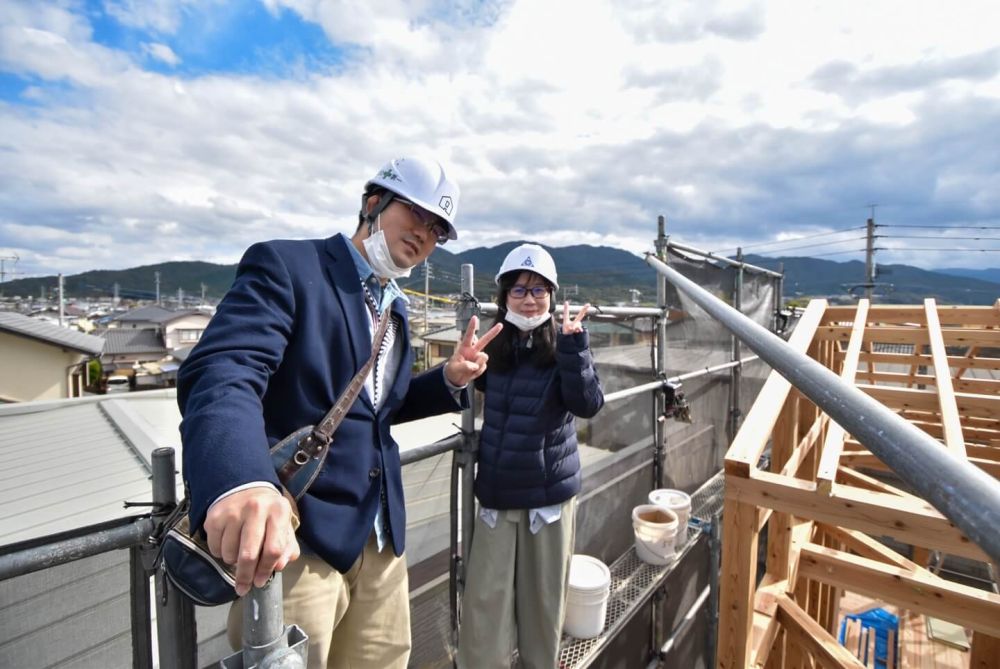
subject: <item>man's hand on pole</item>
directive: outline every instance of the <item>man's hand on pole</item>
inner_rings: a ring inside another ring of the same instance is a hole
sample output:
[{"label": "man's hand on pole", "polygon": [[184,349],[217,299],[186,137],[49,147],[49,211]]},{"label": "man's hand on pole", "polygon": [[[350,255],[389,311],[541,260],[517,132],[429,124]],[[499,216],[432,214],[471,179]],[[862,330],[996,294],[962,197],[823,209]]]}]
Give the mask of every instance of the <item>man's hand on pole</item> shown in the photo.
[{"label": "man's hand on pole", "polygon": [[236,591],[239,596],[245,595],[253,585],[264,587],[274,571],[281,570],[301,554],[293,527],[291,504],[272,486],[259,486],[239,491],[223,498],[212,505],[208,512],[204,525],[210,552],[228,564],[236,566]]}]

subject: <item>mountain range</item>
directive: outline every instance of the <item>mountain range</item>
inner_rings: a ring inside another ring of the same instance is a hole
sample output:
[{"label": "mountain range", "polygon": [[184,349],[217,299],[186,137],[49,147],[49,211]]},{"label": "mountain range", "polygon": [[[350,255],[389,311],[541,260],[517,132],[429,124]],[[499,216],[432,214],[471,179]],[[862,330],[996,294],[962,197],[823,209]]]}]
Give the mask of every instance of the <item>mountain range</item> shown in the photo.
[{"label": "mountain range", "polygon": [[[95,297],[112,295],[116,284],[121,298],[155,299],[158,272],[162,299],[175,302],[180,289],[187,298],[217,299],[230,287],[237,266],[193,261],[176,261],[121,270],[97,270],[64,277],[64,289],[67,297]],[[602,246],[579,245],[549,249],[559,270],[560,294],[556,297],[607,305],[631,300],[630,289],[639,291],[641,303],[651,304],[655,299],[655,273],[640,257],[624,250]],[[1000,296],[1000,268],[973,270],[954,268],[933,271],[902,264],[879,265],[874,292],[876,301],[884,303],[915,304],[930,296],[945,304],[993,304]],[[824,296],[836,301],[847,301],[864,290],[856,286],[864,280],[864,263],[857,261],[840,262],[806,257],[769,257],[747,254],[745,262],[785,273],[784,290],[786,299]],[[439,246],[430,258],[430,293],[440,295],[460,293],[462,265],[470,262],[474,267],[474,293],[481,299],[488,299],[495,290],[493,273],[511,249],[522,242],[518,241],[453,253]],[[40,296],[44,291],[50,295],[57,289],[57,276],[13,280],[0,285],[0,296]],[[425,285],[424,267],[417,267],[410,277],[398,281],[404,288],[423,293]]]}]

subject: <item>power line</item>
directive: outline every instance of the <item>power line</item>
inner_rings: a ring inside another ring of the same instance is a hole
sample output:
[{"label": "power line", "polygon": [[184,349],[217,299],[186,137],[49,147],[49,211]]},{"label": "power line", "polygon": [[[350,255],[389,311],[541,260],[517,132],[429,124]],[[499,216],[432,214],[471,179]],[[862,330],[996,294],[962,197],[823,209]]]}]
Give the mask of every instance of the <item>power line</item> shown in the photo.
[{"label": "power line", "polygon": [[880,224],[879,227],[919,228],[942,229],[967,229],[990,230],[1000,230],[1000,226],[964,226],[922,225],[887,224]]},{"label": "power line", "polygon": [[[955,240],[996,241],[1000,240],[1000,237],[974,237],[952,236],[943,237],[939,236],[902,235],[891,235],[891,239],[940,239]],[[890,236],[884,234],[884,237],[889,238]]]},{"label": "power line", "polygon": [[752,248],[756,248],[762,246],[769,246],[795,242],[852,231],[865,229],[865,226],[855,226],[855,227],[800,237],[794,239],[784,240],[777,240],[769,242],[763,242],[724,249],[717,251],[712,251],[713,254],[720,254],[724,251],[731,250]]},{"label": "power line", "polygon": [[827,246],[833,244],[837,244],[867,239],[863,236],[861,237],[856,237],[843,240],[839,240],[821,243],[803,245],[767,251],[767,253],[783,253],[787,251],[796,250],[806,248],[811,248],[819,246]]},{"label": "power line", "polygon": [[[853,249],[855,250],[836,251],[825,253],[813,254],[809,254],[808,258],[809,257],[819,257],[849,253],[865,253],[867,249]],[[886,250],[884,249],[878,249],[881,250]]]},{"label": "power line", "polygon": [[949,251],[974,252],[1000,252],[1000,248],[984,249],[962,248],[923,247],[903,247],[901,248],[887,247],[882,250],[898,252],[905,251]]}]

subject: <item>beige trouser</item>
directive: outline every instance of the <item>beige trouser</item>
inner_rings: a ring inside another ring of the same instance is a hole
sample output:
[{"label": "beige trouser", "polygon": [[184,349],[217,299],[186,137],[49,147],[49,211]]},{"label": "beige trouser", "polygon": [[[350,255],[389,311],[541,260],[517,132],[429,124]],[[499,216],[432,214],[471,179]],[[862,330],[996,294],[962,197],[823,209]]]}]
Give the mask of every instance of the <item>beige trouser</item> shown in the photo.
[{"label": "beige trouser", "polygon": [[[373,534],[356,562],[346,574],[341,574],[318,557],[304,554],[282,571],[284,623],[299,625],[308,636],[308,669],[405,669],[411,648],[408,576],[405,557],[395,557],[390,543],[379,553]],[[242,598],[231,607],[228,623],[228,638],[235,650],[241,648],[242,618]]]},{"label": "beige trouser", "polygon": [[560,519],[532,534],[529,528],[529,510],[500,511],[495,528],[490,528],[477,515],[467,571],[467,582],[463,598],[457,662],[459,669],[509,669],[512,652],[516,642],[521,667],[528,669],[552,669],[556,667],[565,608],[566,586],[575,533],[575,497],[563,504]]}]

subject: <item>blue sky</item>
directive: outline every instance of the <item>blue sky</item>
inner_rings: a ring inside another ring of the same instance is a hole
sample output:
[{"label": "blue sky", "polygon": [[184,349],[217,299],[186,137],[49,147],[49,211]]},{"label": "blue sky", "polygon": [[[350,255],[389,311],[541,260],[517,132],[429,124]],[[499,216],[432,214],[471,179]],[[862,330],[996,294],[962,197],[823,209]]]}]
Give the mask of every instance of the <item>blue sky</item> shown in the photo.
[{"label": "blue sky", "polygon": [[[296,12],[286,8],[268,9],[256,0],[236,0],[224,3],[201,5],[181,5],[176,13],[176,24],[161,28],[154,25],[130,25],[119,20],[113,10],[109,11],[104,2],[93,0],[86,3],[86,14],[93,28],[93,41],[111,49],[129,53],[143,68],[168,75],[190,78],[221,73],[271,77],[293,77],[311,73],[332,72],[342,63],[348,50],[330,42],[320,25],[306,21]],[[150,43],[168,47],[177,60],[159,58]]]},{"label": "blue sky", "polygon": [[254,241],[275,237],[312,237],[352,231],[361,186],[388,158],[409,153],[432,154],[448,164],[462,186],[456,250],[529,237],[556,246],[580,243],[611,245],[638,253],[652,248],[658,214],[666,215],[673,239],[707,250],[809,255],[844,261],[863,258],[859,229],[875,207],[880,263],[977,267],[1000,266],[1000,37],[1000,7],[993,1],[840,3],[815,0],[728,1],[578,0],[568,21],[565,3],[545,0],[343,2],[327,0],[4,0],[0,10],[0,257],[16,256],[21,277],[189,259],[231,263]]}]

